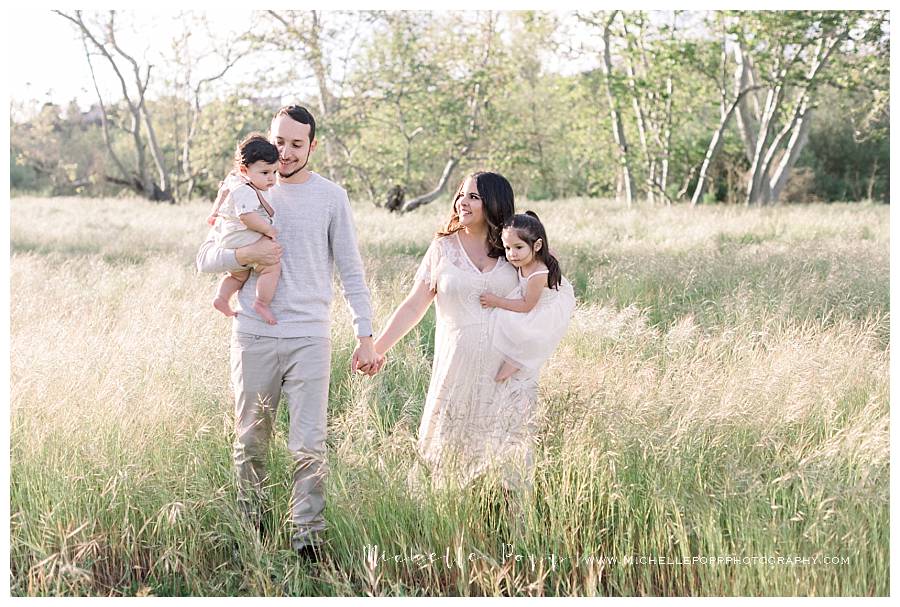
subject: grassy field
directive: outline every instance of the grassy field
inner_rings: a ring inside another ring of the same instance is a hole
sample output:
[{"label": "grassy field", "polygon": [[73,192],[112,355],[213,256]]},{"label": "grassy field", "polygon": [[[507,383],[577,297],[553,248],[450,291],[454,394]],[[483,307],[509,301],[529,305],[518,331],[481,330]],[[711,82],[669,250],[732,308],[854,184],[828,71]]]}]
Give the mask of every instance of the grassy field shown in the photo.
[{"label": "grassy field", "polygon": [[[522,204],[539,212],[579,300],[569,333],[544,371],[541,389],[542,436],[533,495],[524,500],[525,523],[517,525],[490,479],[459,492],[411,496],[406,488],[433,350],[434,311],[393,351],[389,366],[374,380],[348,375],[353,339],[346,305],[338,298],[333,313],[333,366],[329,415],[328,552],[318,568],[298,561],[289,549],[286,415],[283,406],[271,453],[270,534],[261,540],[244,526],[236,509],[230,455],[232,408],[227,359],[229,322],[210,307],[216,276],[196,274],[192,258],[204,235],[207,205],[161,206],[142,201],[16,198],[11,211],[11,590],[14,595],[881,595],[889,593],[889,210],[885,205],[841,204],[750,210],[740,207],[629,209],[608,201],[575,200]],[[402,218],[360,204],[354,211],[379,328],[409,288],[414,269],[448,210],[444,200]]]}]

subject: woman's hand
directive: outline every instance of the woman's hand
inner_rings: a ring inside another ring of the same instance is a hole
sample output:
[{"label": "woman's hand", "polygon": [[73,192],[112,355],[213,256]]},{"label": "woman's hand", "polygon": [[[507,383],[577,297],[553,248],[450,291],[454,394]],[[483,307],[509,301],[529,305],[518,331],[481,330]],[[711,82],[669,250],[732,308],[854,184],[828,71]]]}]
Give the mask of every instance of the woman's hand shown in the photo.
[{"label": "woman's hand", "polygon": [[387,356],[383,354],[379,354],[376,352],[377,357],[376,362],[372,365],[371,370],[372,374],[378,373],[383,367],[387,360]]},{"label": "woman's hand", "polygon": [[495,295],[485,292],[480,297],[480,303],[483,308],[489,308],[496,307],[497,302],[500,298]]}]

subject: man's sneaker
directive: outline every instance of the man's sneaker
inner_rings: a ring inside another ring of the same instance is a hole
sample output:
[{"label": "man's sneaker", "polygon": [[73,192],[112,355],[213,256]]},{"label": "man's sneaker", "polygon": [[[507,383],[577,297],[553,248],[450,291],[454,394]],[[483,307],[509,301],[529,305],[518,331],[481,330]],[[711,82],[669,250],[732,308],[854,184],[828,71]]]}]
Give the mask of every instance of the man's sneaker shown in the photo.
[{"label": "man's sneaker", "polygon": [[308,544],[294,549],[295,552],[300,559],[311,563],[317,563],[321,561],[323,555],[322,553],[322,545],[312,545]]}]

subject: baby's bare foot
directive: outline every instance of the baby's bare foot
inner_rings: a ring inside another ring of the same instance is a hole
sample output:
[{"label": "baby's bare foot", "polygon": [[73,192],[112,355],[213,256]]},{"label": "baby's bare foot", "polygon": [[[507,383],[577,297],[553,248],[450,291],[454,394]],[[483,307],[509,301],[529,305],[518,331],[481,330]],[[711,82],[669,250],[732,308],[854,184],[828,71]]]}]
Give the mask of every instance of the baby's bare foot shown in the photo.
[{"label": "baby's bare foot", "polygon": [[213,307],[221,312],[226,316],[229,317],[235,316],[235,312],[231,308],[227,299],[223,297],[216,297],[213,302]]},{"label": "baby's bare foot", "polygon": [[273,325],[277,324],[277,321],[269,308],[267,304],[264,303],[257,299],[252,306],[252,307],[268,324]]},{"label": "baby's bare foot", "polygon": [[495,378],[495,382],[500,382],[504,381],[516,373],[519,369],[508,362],[504,362],[501,368],[498,372]]}]

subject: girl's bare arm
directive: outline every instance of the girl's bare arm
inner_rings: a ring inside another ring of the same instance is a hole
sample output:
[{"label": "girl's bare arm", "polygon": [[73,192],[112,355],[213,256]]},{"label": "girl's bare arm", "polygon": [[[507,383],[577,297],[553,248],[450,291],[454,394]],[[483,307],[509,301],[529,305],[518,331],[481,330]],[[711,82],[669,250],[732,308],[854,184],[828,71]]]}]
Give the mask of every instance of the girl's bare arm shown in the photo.
[{"label": "girl's bare arm", "polygon": [[480,298],[483,307],[498,307],[509,311],[525,313],[530,312],[535,306],[540,298],[543,288],[547,286],[546,274],[528,281],[524,298],[520,299],[508,299],[499,297],[489,293],[482,294]]}]

